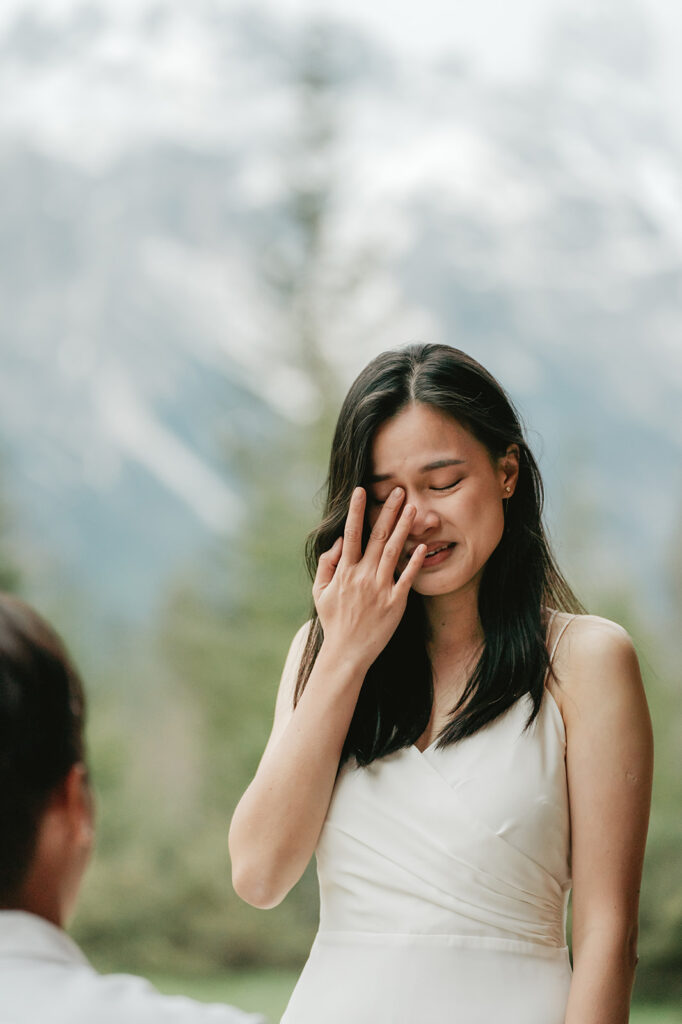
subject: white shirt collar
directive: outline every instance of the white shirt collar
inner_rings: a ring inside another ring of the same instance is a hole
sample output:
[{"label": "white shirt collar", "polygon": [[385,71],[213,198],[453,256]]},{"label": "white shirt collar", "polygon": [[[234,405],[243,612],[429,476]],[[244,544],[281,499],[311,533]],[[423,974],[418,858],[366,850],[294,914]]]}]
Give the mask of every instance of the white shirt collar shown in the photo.
[{"label": "white shirt collar", "polygon": [[29,912],[13,910],[0,910],[0,958],[28,958],[54,962],[89,965],[87,959],[73,940],[61,929],[44,918]]}]

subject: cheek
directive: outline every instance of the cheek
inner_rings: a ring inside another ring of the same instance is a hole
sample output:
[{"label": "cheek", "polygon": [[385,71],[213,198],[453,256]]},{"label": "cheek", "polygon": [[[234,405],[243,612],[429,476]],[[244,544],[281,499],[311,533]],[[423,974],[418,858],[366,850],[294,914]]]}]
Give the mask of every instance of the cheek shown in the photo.
[{"label": "cheek", "polygon": [[481,516],[482,538],[481,536],[482,546],[488,555],[495,549],[503,536],[504,524],[504,515],[502,507],[498,507],[497,503],[493,501],[486,510],[485,514]]},{"label": "cheek", "polygon": [[473,547],[482,551],[489,547],[491,543],[496,544],[501,537],[504,525],[504,512],[501,501],[497,501],[494,495],[486,494],[479,496],[466,506],[466,513],[462,508],[462,514],[466,516],[467,525],[470,529],[470,535]]},{"label": "cheek", "polygon": [[489,524],[495,522],[499,516],[503,516],[503,507],[501,499],[495,488],[485,483],[470,492],[471,501],[467,510],[481,523]]}]

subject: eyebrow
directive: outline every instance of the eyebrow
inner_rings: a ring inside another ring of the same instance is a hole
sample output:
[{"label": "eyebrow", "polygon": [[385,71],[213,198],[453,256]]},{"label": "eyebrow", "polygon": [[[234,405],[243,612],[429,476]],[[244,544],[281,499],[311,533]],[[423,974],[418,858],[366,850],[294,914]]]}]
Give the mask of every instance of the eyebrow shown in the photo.
[{"label": "eyebrow", "polygon": [[[435,461],[421,468],[418,472],[424,473],[441,468],[453,465],[458,465],[465,464],[467,460],[456,459],[443,459]],[[371,483],[376,483],[391,479],[395,475],[391,473],[376,475],[378,474],[370,475],[369,479]]]}]

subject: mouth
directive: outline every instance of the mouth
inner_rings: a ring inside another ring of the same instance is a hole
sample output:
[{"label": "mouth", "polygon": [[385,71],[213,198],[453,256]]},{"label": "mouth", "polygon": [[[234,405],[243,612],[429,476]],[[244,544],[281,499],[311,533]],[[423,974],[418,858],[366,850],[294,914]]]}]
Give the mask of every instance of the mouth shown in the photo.
[{"label": "mouth", "polygon": [[[449,558],[452,552],[457,546],[457,542],[443,542],[431,546],[423,560],[420,571],[428,570],[438,566]],[[413,551],[406,551],[403,561],[406,565]]]},{"label": "mouth", "polygon": [[456,546],[455,542],[450,542],[438,546],[427,552],[424,561],[425,563],[434,560],[445,552],[452,550]]},{"label": "mouth", "polygon": [[433,548],[426,553],[426,558],[430,558],[442,551],[446,551],[448,547],[449,548],[454,548],[456,543],[452,540],[450,544],[440,544],[437,548]]}]

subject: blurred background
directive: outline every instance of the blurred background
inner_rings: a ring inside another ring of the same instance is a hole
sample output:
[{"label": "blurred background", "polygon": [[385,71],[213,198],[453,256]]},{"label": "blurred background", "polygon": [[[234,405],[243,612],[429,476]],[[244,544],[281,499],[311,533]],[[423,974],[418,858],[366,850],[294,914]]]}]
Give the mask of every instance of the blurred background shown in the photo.
[{"label": "blurred background", "polygon": [[681,682],[682,644],[682,151],[677,103],[682,91],[682,8],[663,0],[386,3],[200,0],[3,0],[0,10],[0,562],[1,585],[25,595],[59,626],[81,666],[90,693],[90,753],[99,803],[99,845],[73,931],[98,967],[147,973],[165,987],[228,998],[278,1013],[307,954],[318,920],[314,865],[280,908],[263,913],[240,902],[230,887],[226,828],[267,740],[281,667],[292,635],[309,614],[310,588],[302,560],[304,537],[318,519],[330,439],[341,399],[354,376],[380,350],[418,340],[446,342],[471,353],[501,380],[521,412],[546,484],[546,520],[561,566],[588,609],[624,624],[637,644],[657,733],[657,776],[642,901],[637,1020],[682,1020],[670,1004],[682,986]]}]

